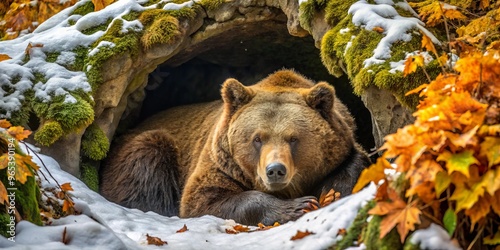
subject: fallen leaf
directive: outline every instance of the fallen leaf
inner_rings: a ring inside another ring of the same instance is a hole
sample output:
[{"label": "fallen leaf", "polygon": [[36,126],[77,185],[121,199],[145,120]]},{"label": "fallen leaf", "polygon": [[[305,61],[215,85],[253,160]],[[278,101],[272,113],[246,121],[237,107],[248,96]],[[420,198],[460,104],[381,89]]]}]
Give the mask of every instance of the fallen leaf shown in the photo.
[{"label": "fallen leaf", "polygon": [[69,183],[65,183],[61,185],[61,190],[66,192],[67,191],[74,191],[73,188],[72,188],[70,183],[68,182]]},{"label": "fallen leaf", "polygon": [[5,54],[0,54],[0,61],[2,61],[6,60],[11,59],[11,57]]},{"label": "fallen leaf", "polygon": [[149,234],[146,234],[147,240],[147,244],[150,245],[162,246],[166,244],[169,244],[165,241],[164,241],[157,237],[149,236]]},{"label": "fallen leaf", "polygon": [[262,231],[270,229],[274,227],[277,227],[281,225],[277,222],[276,221],[273,225],[267,226],[262,223],[258,223],[258,225],[259,229],[256,231]]},{"label": "fallen leaf", "polygon": [[64,227],[62,238],[62,240],[61,240],[63,244],[67,245],[69,243],[69,239],[67,237],[67,227]]},{"label": "fallen leaf", "polygon": [[345,236],[347,234],[347,230],[343,228],[340,228],[337,233],[337,236]]},{"label": "fallen leaf", "polygon": [[175,232],[178,233],[182,233],[188,231],[188,229],[185,223],[184,226],[180,229]]},{"label": "fallen leaf", "polygon": [[246,226],[245,226],[238,224],[239,225],[235,225],[233,228],[235,231],[240,232],[249,232],[250,229]]},{"label": "fallen leaf", "polygon": [[0,128],[8,128],[12,126],[10,122],[5,119],[1,119],[0,122]]},{"label": "fallen leaf", "polygon": [[7,132],[18,141],[21,141],[28,137],[32,132],[28,130],[26,130],[21,126],[13,126],[9,128],[8,128]]},{"label": "fallen leaf", "polygon": [[378,32],[379,33],[383,33],[385,30],[381,27],[377,26],[375,27],[371,30]]},{"label": "fallen leaf", "polygon": [[296,234],[289,239],[293,241],[298,240],[310,235],[314,234],[316,234],[307,230],[303,232],[299,230],[298,230]]},{"label": "fallen leaf", "polygon": [[74,202],[68,199],[65,199],[63,203],[63,209],[62,207],[63,212],[65,212],[67,214],[73,214],[74,212]]}]

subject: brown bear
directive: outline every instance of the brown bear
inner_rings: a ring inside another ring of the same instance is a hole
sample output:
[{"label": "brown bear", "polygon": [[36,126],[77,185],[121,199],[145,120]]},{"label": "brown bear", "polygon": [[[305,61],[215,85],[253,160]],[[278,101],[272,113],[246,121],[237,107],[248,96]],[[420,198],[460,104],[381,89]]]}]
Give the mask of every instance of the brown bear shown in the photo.
[{"label": "brown bear", "polygon": [[101,183],[101,193],[110,200],[126,206],[171,216],[192,217],[209,214],[251,225],[281,223],[296,219],[306,212],[318,206],[317,199],[323,190],[333,189],[343,195],[349,195],[361,171],[370,164],[370,159],[354,138],[354,121],[347,109],[335,96],[334,88],[324,81],[316,84],[291,70],[282,70],[274,73],[252,86],[245,86],[234,79],[225,80],[221,91],[222,101],[178,107],[160,113],[147,120],[132,132],[118,141],[103,168]]}]

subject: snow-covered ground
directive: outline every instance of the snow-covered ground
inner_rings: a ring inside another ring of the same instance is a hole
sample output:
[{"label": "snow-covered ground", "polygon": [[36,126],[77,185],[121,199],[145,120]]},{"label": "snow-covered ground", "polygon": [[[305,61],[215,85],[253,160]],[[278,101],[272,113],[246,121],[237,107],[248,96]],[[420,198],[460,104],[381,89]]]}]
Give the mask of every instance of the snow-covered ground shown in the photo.
[{"label": "snow-covered ground", "polygon": [[[372,198],[376,188],[372,186],[356,194],[340,200],[324,208],[307,214],[295,222],[290,222],[268,230],[234,234],[227,234],[225,229],[231,229],[236,223],[232,220],[225,220],[211,216],[205,216],[198,218],[183,219],[176,217],[165,217],[152,212],[143,212],[136,209],[129,209],[110,202],[90,189],[78,179],[60,169],[59,164],[52,158],[44,155],[40,155],[43,161],[56,180],[60,183],[70,182],[74,190],[69,193],[74,194],[75,208],[83,214],[54,220],[50,226],[39,227],[26,221],[19,222],[16,229],[15,244],[0,236],[0,248],[10,247],[13,249],[155,249],[160,247],[152,245],[147,245],[146,234],[159,238],[168,243],[161,248],[175,249],[325,249],[339,239],[337,235],[338,230],[347,228],[353,220],[359,208]],[[298,240],[289,240],[299,231],[307,231],[315,233]],[[42,180],[42,187],[53,187],[54,183]],[[188,231],[181,233],[175,233],[186,224]],[[62,244],[63,232],[66,227],[66,245]],[[48,176],[47,171],[42,166],[41,170]],[[42,165],[35,157],[37,164]]]},{"label": "snow-covered ground", "polygon": [[[308,213],[296,221],[287,223],[264,231],[256,231],[248,233],[230,234],[226,233],[226,229],[231,229],[237,224],[232,220],[226,220],[211,216],[192,218],[165,217],[152,212],[143,212],[139,210],[126,208],[108,201],[97,193],[91,190],[80,180],[60,169],[59,165],[53,158],[43,155],[39,155],[50,172],[60,184],[70,182],[74,190],[70,192],[74,197],[75,208],[83,214],[76,216],[70,216],[54,220],[50,226],[37,226],[27,221],[23,221],[17,224],[15,244],[4,237],[0,237],[0,248],[15,249],[156,249],[160,248],[171,249],[257,249],[261,250],[270,249],[326,249],[342,237],[338,235],[339,229],[347,229],[354,219],[358,210],[374,195],[376,189],[374,183],[356,194],[341,199],[324,208]],[[450,241],[446,232],[440,227],[434,225],[427,229],[421,231],[413,241],[424,245],[430,249],[457,249]],[[160,247],[147,244],[146,235],[157,237],[168,243]],[[298,231],[307,231],[314,233],[301,239],[293,241],[291,239]],[[42,178],[42,187],[54,187],[54,182],[48,182]],[[177,233],[185,225],[189,231]],[[66,230],[65,240],[67,244],[62,243],[64,230]],[[41,167],[41,171],[48,177],[47,170]],[[41,166],[41,162],[34,156],[35,162]],[[364,249],[363,246],[354,249]]]}]

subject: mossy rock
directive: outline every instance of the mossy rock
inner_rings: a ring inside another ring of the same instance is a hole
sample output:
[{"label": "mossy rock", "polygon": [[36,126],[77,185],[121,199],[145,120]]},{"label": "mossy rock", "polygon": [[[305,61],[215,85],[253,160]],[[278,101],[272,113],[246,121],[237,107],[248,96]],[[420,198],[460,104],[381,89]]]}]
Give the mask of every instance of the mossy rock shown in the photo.
[{"label": "mossy rock", "polygon": [[[374,85],[391,92],[404,105],[414,109],[418,103],[418,95],[404,96],[407,92],[429,81],[422,68],[405,77],[400,71],[391,72],[391,64],[405,59],[409,52],[421,51],[421,45],[422,35],[416,27],[405,32],[412,38],[408,41],[399,40],[391,44],[389,58],[380,59],[379,63],[366,64],[365,60],[372,57],[375,49],[387,34],[383,32],[368,30],[362,26],[358,26],[353,23],[353,15],[347,12],[351,5],[358,1],[330,1],[325,5],[320,1],[310,0],[301,4],[300,8],[301,12],[300,21],[307,30],[315,15],[324,12],[325,22],[332,27],[322,38],[321,47],[321,56],[323,63],[332,75],[339,76],[345,73],[351,80],[355,94],[361,95],[367,87]],[[438,63],[435,59],[425,66],[425,70],[431,79],[437,76],[441,71]],[[413,14],[395,4],[394,8],[400,16],[413,18]]]},{"label": "mossy rock", "polygon": [[351,246],[354,246],[354,242],[359,240],[362,235],[363,230],[367,227],[368,223],[367,220],[369,216],[368,211],[375,206],[375,201],[371,200],[364,207],[359,210],[357,215],[353,222],[347,230],[346,234],[341,241],[337,242],[337,244],[331,247],[330,246],[330,250],[338,249],[340,250],[345,249]]},{"label": "mossy rock", "polygon": [[81,176],[80,179],[92,190],[96,192],[100,191],[99,190],[99,177],[98,170],[96,167],[89,163],[82,163],[80,166],[80,172]]},{"label": "mossy rock", "polygon": [[104,132],[100,127],[95,124],[91,124],[86,130],[82,137],[81,145],[82,153],[87,157],[93,160],[99,161],[105,158],[109,149],[110,145],[109,141]]},{"label": "mossy rock", "polygon": [[[14,196],[9,196],[7,204],[4,206],[0,206],[0,223],[1,221],[0,230],[2,236],[11,237],[8,233],[11,227],[7,224],[11,222],[11,216],[17,217],[16,216],[13,211],[24,220],[29,221],[37,225],[42,225],[39,207],[39,202],[41,198],[41,194],[34,176],[34,171],[30,166],[26,166],[33,176],[28,176],[26,182],[23,184],[16,180],[9,180],[8,168],[0,169],[0,180],[7,190],[8,195],[14,192]],[[4,133],[0,133],[0,143],[4,144],[11,137]],[[14,151],[16,155],[26,156],[21,150],[16,141]],[[14,197],[12,201],[10,197]],[[14,190],[8,190],[12,188]]]},{"label": "mossy rock", "polygon": [[363,230],[362,240],[365,245],[367,250],[385,250],[402,249],[403,245],[400,241],[400,237],[395,228],[394,228],[386,235],[380,240],[380,224],[382,220],[382,216],[373,215],[367,225],[364,231]]}]

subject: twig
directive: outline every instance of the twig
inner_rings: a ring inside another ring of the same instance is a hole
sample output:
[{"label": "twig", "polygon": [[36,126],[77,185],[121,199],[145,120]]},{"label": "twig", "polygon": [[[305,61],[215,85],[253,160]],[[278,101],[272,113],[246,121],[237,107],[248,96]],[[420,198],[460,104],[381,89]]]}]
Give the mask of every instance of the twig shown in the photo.
[{"label": "twig", "polygon": [[34,155],[39,159],[43,166],[46,170],[50,177],[54,180],[58,187],[62,190],[62,188],[60,184],[58,182],[53,176],[43,161],[37,153],[33,150],[27,146],[25,142],[20,142],[23,143],[26,147],[29,154],[29,151],[33,152]]}]

